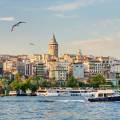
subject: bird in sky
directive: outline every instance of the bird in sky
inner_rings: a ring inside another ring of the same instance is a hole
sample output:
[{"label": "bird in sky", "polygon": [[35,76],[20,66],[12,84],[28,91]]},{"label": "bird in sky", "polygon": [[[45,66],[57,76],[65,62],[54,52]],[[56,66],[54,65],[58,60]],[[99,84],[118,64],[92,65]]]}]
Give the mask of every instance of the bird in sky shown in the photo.
[{"label": "bird in sky", "polygon": [[32,43],[29,43],[29,45],[34,46],[36,44]]},{"label": "bird in sky", "polygon": [[12,33],[14,31],[15,27],[19,26],[21,23],[27,23],[25,22],[20,22],[22,21],[18,22],[12,26],[11,31]]}]

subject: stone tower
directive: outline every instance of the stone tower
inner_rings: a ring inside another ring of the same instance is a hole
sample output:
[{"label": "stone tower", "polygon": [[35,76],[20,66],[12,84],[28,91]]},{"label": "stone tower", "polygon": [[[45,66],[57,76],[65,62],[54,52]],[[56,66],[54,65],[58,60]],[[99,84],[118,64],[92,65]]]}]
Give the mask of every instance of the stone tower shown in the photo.
[{"label": "stone tower", "polygon": [[49,45],[49,51],[48,51],[50,55],[52,55],[56,57],[58,57],[58,44],[56,40],[55,35],[53,33],[53,38],[50,40]]}]

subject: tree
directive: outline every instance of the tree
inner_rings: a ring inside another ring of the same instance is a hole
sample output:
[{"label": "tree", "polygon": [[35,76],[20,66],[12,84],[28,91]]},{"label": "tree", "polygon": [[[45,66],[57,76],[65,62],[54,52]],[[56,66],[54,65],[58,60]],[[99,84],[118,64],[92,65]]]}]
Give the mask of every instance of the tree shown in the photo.
[{"label": "tree", "polygon": [[34,93],[38,88],[36,84],[31,82],[30,81],[29,86],[28,88]]},{"label": "tree", "polygon": [[9,86],[11,90],[19,90],[20,88],[20,83],[15,80],[9,85]]},{"label": "tree", "polygon": [[15,76],[15,80],[20,81],[21,81],[22,74],[20,73],[16,73]]},{"label": "tree", "polygon": [[50,81],[44,80],[41,85],[41,87],[50,87],[51,85]]},{"label": "tree", "polygon": [[83,82],[79,81],[78,83],[80,88],[81,86],[83,88],[87,86],[88,85]]},{"label": "tree", "polygon": [[36,82],[38,89],[40,85],[41,86],[43,81],[45,80],[43,78],[39,76],[36,76],[31,78],[34,82]]},{"label": "tree", "polygon": [[30,77],[30,78],[26,80],[26,88],[31,90],[33,94],[39,87],[38,82],[34,77]]},{"label": "tree", "polygon": [[90,84],[94,87],[99,87],[101,85],[105,84],[106,82],[105,78],[100,74],[96,74],[98,75],[92,77],[89,82],[90,82]]},{"label": "tree", "polygon": [[68,78],[67,83],[67,87],[73,87],[71,88],[75,87],[78,87],[79,85],[77,81],[77,79],[76,79],[72,76]]}]

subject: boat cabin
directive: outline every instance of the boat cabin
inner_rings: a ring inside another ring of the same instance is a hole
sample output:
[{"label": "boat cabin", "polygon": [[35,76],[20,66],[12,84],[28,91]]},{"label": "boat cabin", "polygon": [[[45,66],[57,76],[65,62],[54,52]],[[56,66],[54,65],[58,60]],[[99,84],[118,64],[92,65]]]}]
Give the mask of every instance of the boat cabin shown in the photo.
[{"label": "boat cabin", "polygon": [[97,98],[102,98],[109,97],[113,96],[115,92],[112,90],[99,90],[93,94],[92,93],[92,97]]}]

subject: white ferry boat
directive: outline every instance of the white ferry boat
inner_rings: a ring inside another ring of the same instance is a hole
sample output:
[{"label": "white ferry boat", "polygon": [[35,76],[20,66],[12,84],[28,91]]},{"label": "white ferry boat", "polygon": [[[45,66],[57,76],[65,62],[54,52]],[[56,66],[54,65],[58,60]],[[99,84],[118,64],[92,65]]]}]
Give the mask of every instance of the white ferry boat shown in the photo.
[{"label": "white ferry boat", "polygon": [[88,97],[92,95],[92,93],[97,92],[94,90],[90,90],[76,89],[64,89],[62,90],[57,90],[57,93],[59,93],[59,96],[79,96]]},{"label": "white ferry boat", "polygon": [[39,91],[38,89],[36,93],[38,97],[39,96],[80,96],[87,97],[91,96],[93,92],[97,92],[92,90],[88,90],[74,89],[39,89]]}]

